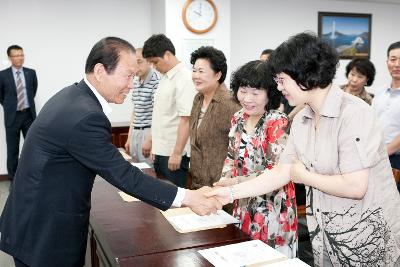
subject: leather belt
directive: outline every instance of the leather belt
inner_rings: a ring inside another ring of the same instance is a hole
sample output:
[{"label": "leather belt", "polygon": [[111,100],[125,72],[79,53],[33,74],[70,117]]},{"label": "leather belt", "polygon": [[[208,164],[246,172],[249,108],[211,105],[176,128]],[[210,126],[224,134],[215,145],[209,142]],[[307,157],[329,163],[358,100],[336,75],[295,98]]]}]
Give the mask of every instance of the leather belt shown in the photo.
[{"label": "leather belt", "polygon": [[30,111],[30,108],[26,108],[22,110],[17,110],[17,112],[21,112],[21,113]]},{"label": "leather belt", "polygon": [[135,127],[134,125],[133,129],[138,130],[143,130],[147,128],[151,128],[151,126],[149,125],[141,127]]}]

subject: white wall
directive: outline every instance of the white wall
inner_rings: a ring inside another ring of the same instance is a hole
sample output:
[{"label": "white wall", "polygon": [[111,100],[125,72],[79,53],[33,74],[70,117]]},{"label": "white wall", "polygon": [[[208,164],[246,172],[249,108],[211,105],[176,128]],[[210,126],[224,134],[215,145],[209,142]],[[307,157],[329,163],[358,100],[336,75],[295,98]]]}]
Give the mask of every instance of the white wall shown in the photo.
[{"label": "white wall", "polygon": [[[73,0],[65,1],[43,0],[26,0],[19,2],[12,0],[0,0],[0,23],[2,27],[0,35],[0,70],[8,67],[6,51],[7,47],[12,44],[17,44],[23,47],[26,57],[25,66],[36,69],[39,85],[36,100],[37,110],[39,111],[47,100],[59,90],[83,78],[86,58],[93,45],[102,38],[111,35],[123,38],[129,41],[136,47],[141,46],[151,33],[151,6],[149,0],[120,0],[116,1],[100,0]],[[0,174],[6,174],[6,148],[3,109],[0,107]],[[122,106],[113,105],[113,112],[110,116],[111,122],[128,121],[131,110],[129,98]]]},{"label": "white wall", "polygon": [[166,22],[165,24],[166,16],[166,11],[165,13],[166,7],[166,0],[151,0],[151,32],[154,33],[164,33],[165,35],[166,29]]},{"label": "white wall", "polygon": [[[189,55],[186,54],[184,50],[185,40],[192,39],[204,39],[211,40],[214,46],[220,50],[223,51],[227,59],[228,69],[228,75],[231,70],[229,69],[231,57],[231,48],[230,13],[231,0],[216,0],[214,1],[218,9],[218,20],[214,28],[210,31],[204,34],[195,34],[186,29],[182,21],[182,9],[186,0],[166,0],[166,34],[171,40],[173,42],[176,49],[176,55],[181,61],[186,63],[190,60]],[[229,81],[229,74],[225,80]]]},{"label": "white wall", "polygon": [[[318,11],[333,12],[341,12],[368,13],[372,14],[371,59],[375,66],[377,71],[374,84],[366,90],[374,92],[376,88],[380,88],[384,84],[391,80],[387,71],[386,64],[386,51],[389,45],[394,42],[400,41],[399,19],[400,9],[400,4],[371,3],[346,1],[296,0],[267,1],[263,0],[254,0],[248,1],[236,0],[232,0],[231,5],[232,67],[234,69],[250,60],[258,59],[262,50],[266,48],[274,48],[294,34],[308,30],[317,32],[318,28]],[[350,60],[341,60],[339,68],[337,72],[336,79],[339,84],[346,83],[345,72],[345,67]]]}]

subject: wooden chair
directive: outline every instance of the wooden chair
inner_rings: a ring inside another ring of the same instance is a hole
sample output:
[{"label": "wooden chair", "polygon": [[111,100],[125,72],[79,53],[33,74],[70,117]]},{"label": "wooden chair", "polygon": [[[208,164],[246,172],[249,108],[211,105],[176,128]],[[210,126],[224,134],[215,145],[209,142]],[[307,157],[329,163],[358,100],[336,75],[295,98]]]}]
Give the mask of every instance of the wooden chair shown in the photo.
[{"label": "wooden chair", "polygon": [[301,184],[295,184],[295,189],[297,208],[297,212],[298,218],[305,218],[306,216],[306,193],[305,186]]},{"label": "wooden chair", "polygon": [[189,170],[187,174],[187,179],[186,188],[188,189],[192,189],[192,181],[193,179],[191,174]]},{"label": "wooden chair", "polygon": [[393,168],[392,169],[393,175],[396,182],[396,183],[400,183],[400,170]]},{"label": "wooden chair", "polygon": [[298,205],[297,208],[297,214],[299,218],[303,218],[301,217],[305,218],[306,216],[306,205]]}]

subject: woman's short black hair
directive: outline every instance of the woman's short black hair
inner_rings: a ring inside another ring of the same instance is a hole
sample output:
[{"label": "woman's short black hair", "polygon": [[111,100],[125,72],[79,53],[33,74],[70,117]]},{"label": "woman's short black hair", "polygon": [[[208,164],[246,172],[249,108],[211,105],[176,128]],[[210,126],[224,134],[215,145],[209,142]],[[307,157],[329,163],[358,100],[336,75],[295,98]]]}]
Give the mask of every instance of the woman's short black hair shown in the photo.
[{"label": "woman's short black hair", "polygon": [[259,60],[251,61],[240,67],[232,74],[231,84],[230,86],[233,92],[233,96],[235,100],[239,103],[237,95],[240,87],[250,87],[255,88],[260,90],[264,90],[267,92],[268,102],[265,108],[266,110],[277,109],[280,104],[280,100],[282,96],[281,92],[277,89],[277,85],[273,79],[269,63]]},{"label": "woman's short black hair", "polygon": [[325,88],[331,83],[335,75],[339,59],[336,51],[328,44],[314,34],[308,32],[306,33],[301,33],[293,36],[283,43],[273,52],[269,61],[271,63],[273,75],[275,75],[283,72],[288,75],[300,85],[303,87],[302,90],[310,90],[316,87]]},{"label": "woman's short black hair", "polygon": [[366,86],[371,86],[374,80],[375,74],[376,73],[374,65],[369,59],[365,59],[357,58],[359,59],[354,59],[351,61],[349,63],[346,67],[346,77],[348,77],[348,75],[352,69],[354,69],[358,72],[363,75],[367,77],[367,82]]},{"label": "woman's short black hair", "polygon": [[261,55],[269,55],[275,50],[271,49],[266,49],[262,51]]},{"label": "woman's short black hair", "polygon": [[205,59],[209,61],[211,67],[215,73],[221,72],[221,76],[219,80],[218,79],[219,84],[222,84],[226,78],[227,68],[226,58],[223,52],[211,46],[203,46],[192,52],[190,62],[193,66],[194,65],[197,59]]}]

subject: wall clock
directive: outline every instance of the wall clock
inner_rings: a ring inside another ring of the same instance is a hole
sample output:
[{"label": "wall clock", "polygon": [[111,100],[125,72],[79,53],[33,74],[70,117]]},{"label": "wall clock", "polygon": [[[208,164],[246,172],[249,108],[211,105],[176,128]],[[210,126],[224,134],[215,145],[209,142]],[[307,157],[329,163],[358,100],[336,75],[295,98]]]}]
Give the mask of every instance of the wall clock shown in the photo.
[{"label": "wall clock", "polygon": [[217,9],[215,3],[211,0],[187,0],[183,8],[182,12],[182,16],[183,22],[186,28],[192,32],[198,34],[206,33],[212,29],[215,25],[217,21],[218,17]]}]

